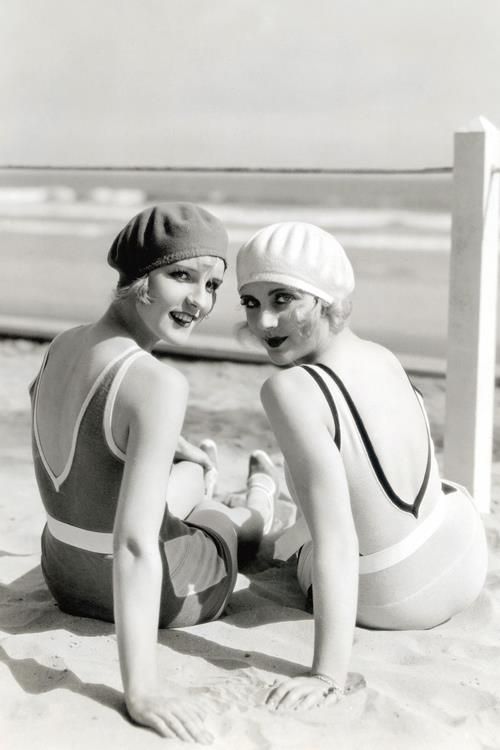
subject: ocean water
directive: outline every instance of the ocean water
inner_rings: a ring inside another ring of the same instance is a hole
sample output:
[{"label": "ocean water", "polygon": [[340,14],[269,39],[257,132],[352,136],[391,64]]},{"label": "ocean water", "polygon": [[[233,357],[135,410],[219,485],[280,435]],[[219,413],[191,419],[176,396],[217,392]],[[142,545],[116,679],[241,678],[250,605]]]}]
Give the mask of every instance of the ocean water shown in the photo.
[{"label": "ocean water", "polygon": [[243,317],[235,287],[233,260],[238,247],[258,228],[277,221],[297,220],[313,222],[332,232],[347,249],[357,277],[352,326],[361,334],[379,341],[397,352],[424,357],[445,357],[446,349],[450,231],[451,180],[449,176],[336,176],[144,173],[0,172],[0,326],[21,318],[27,327],[43,320],[55,328],[96,318],[109,301],[116,276],[104,261],[114,235],[128,219],[147,205],[162,200],[190,200],[198,202],[222,218],[230,235],[230,265],[214,312],[192,337],[192,348],[236,355],[243,350],[233,331]]}]

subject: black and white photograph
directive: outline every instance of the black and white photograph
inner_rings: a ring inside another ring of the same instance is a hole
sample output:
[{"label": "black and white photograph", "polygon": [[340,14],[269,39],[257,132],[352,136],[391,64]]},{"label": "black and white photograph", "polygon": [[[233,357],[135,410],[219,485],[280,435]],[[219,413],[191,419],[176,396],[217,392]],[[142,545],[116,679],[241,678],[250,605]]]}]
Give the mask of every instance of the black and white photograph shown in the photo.
[{"label": "black and white photograph", "polygon": [[496,750],[500,745],[500,398],[498,267],[500,200],[500,5],[497,0],[213,0],[0,0],[0,744],[4,750],[140,750],[205,746],[227,750]]}]

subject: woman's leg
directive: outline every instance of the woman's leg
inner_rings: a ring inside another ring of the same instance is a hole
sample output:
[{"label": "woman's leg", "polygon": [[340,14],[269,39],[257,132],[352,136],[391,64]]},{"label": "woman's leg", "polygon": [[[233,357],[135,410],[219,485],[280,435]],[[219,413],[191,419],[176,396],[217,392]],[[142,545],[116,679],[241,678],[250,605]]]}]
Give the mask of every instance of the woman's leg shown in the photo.
[{"label": "woman's leg", "polygon": [[174,464],[171,471],[168,485],[167,496],[167,507],[172,514],[182,519],[186,519],[193,509],[203,501],[205,489],[204,480],[204,473],[201,465],[190,461],[181,461]]},{"label": "woman's leg", "polygon": [[250,456],[246,493],[239,507],[229,507],[220,502],[206,499],[204,473],[201,465],[188,461],[180,461],[172,466],[167,495],[167,505],[171,513],[179,518],[211,528],[220,533],[227,530],[227,519],[234,528],[238,541],[257,543],[268,530],[273,520],[274,502],[279,489],[279,477],[273,463],[263,451],[256,451]]},{"label": "woman's leg", "polygon": [[226,529],[228,519],[236,532],[238,542],[251,543],[259,543],[264,533],[268,532],[272,523],[274,512],[274,503],[279,490],[279,483],[278,474],[274,465],[267,455],[262,451],[255,451],[250,457],[246,492],[242,504],[237,507],[230,507],[222,503],[210,500],[205,500],[198,504],[189,515],[188,521],[212,528],[221,535],[221,529]]},{"label": "woman's leg", "polygon": [[[247,483],[246,504],[235,509],[206,498],[203,470],[201,466],[187,461],[176,464],[172,473],[169,491],[169,512],[166,516],[164,551],[172,576],[164,576],[163,584],[167,594],[163,596],[162,627],[178,627],[218,617],[224,609],[235,584],[238,568],[238,557],[245,548],[239,550],[239,542],[250,543],[247,552],[253,555],[273,517],[274,500],[278,490],[277,470],[265,453],[257,452],[251,456]],[[179,520],[179,514],[188,511],[185,524]],[[202,535],[199,530],[209,532]],[[189,546],[191,535],[193,546]]]},{"label": "woman's leg", "polygon": [[206,499],[211,499],[214,491],[217,475],[217,448],[214,441],[207,439],[200,443],[200,447],[210,458],[214,468],[205,474],[200,464],[188,460],[180,461],[174,464],[171,471],[167,493],[167,506],[171,513],[182,519],[186,519],[193,509]]}]

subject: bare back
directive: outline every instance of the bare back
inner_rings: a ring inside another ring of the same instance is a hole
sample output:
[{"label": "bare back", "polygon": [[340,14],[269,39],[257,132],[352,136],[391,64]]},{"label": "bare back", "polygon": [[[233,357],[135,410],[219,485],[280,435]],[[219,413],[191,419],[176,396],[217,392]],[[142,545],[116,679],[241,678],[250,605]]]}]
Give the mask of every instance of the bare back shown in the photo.
[{"label": "bare back", "polygon": [[[45,458],[55,475],[61,474],[68,459],[73,436],[87,399],[104,371],[111,361],[133,346],[133,341],[124,337],[101,338],[97,335],[93,326],[82,326],[66,331],[54,340],[42,375],[40,379],[36,404],[36,423],[38,434]],[[113,420],[113,431],[117,445],[124,445],[126,440],[126,426],[120,423],[119,416]]]},{"label": "bare back", "polygon": [[[401,364],[393,354],[382,346],[353,336],[338,357],[323,360],[340,378],[348,391],[358,411],[389,481],[399,494],[408,497],[414,493],[425,472],[427,456],[427,425],[421,404]],[[342,409],[341,399],[336,397],[336,405]]]},{"label": "bare back", "polygon": [[[384,348],[359,338],[348,330],[335,340],[335,346],[323,353],[319,361],[275,373],[263,388],[263,402],[285,456],[293,484],[302,484],[302,492],[308,495],[311,491],[304,477],[308,476],[322,498],[321,504],[323,508],[338,501],[338,493],[343,493],[341,473],[347,482],[349,500],[362,553],[367,554],[396,543],[414,528],[416,519],[422,520],[432,512],[441,495],[441,483],[423,405],[398,360]],[[299,504],[301,493],[296,486],[296,493]]]}]

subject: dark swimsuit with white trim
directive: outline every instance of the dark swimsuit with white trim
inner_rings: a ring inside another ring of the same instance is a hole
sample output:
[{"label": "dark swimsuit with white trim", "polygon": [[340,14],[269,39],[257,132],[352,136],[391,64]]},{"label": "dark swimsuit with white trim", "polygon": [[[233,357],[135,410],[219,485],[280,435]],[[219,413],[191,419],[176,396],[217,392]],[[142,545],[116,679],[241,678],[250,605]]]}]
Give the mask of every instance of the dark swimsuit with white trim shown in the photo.
[{"label": "dark swimsuit with white trim", "polygon": [[[125,460],[109,442],[110,428],[106,429],[105,420],[110,414],[107,404],[114,383],[135,358],[146,353],[134,345],[110,362],[94,383],[82,405],[75,426],[70,452],[63,472],[56,477],[46,460],[38,433],[37,408],[39,384],[44,372],[50,349],[30,390],[32,402],[32,448],[36,479],[47,516],[47,523],[42,534],[42,569],[49,589],[62,610],[74,615],[113,621],[112,560],[112,533]],[[237,573],[236,563],[225,540],[213,530],[178,519],[166,508],[159,539],[160,550],[163,566],[163,577],[160,614],[160,627],[188,626],[213,619],[220,614],[233,588]]]}]

